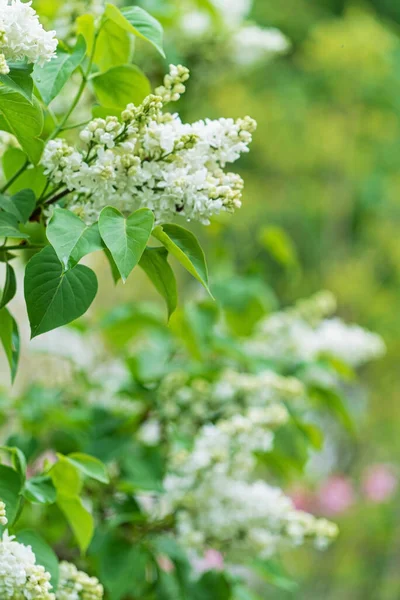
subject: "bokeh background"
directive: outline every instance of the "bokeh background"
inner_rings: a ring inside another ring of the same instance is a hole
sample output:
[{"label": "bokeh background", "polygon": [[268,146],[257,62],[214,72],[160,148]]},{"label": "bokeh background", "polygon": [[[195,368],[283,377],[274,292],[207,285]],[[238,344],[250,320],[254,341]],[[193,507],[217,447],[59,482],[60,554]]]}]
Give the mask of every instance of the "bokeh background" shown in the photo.
[{"label": "bokeh background", "polygon": [[[209,227],[196,230],[208,252],[212,283],[230,280],[232,293],[239,293],[243,276],[266,283],[265,294],[272,290],[283,306],[322,289],[330,289],[337,297],[340,315],[381,334],[387,345],[387,356],[362,373],[362,382],[369,395],[355,409],[355,434],[339,433],[339,448],[333,459],[327,452],[300,487],[294,479],[291,492],[301,507],[319,510],[339,523],[341,533],[335,545],[321,554],[307,547],[286,556],[287,569],[299,583],[296,593],[270,588],[264,594],[270,600],[397,600],[400,596],[400,513],[396,480],[400,477],[400,398],[398,390],[400,343],[400,3],[396,0],[373,0],[357,3],[344,0],[254,0],[249,19],[262,26],[279,28],[292,43],[289,52],[251,67],[237,64],[228,54],[214,51],[218,44],[214,34],[192,48],[190,44],[179,48],[173,35],[168,38],[169,20],[178,3],[171,0],[141,0],[140,4],[163,21],[166,27],[170,61],[180,60],[192,68],[193,80],[178,109],[189,120],[207,117],[252,115],[259,125],[250,154],[239,164],[246,184],[243,208],[235,216],[219,219]],[[95,311],[100,311],[123,299],[141,300],[154,297],[140,275],[111,295],[111,280],[105,264]],[[157,81],[166,67],[152,56],[141,59]],[[183,278],[181,298],[188,298],[197,286]]]},{"label": "bokeh background", "polygon": [[[400,406],[398,388],[398,362],[400,351],[400,6],[397,0],[378,0],[356,3],[343,0],[255,0],[250,18],[260,25],[278,27],[293,43],[289,53],[251,69],[243,69],[204,52],[202,58],[193,58],[197,82],[182,101],[182,110],[190,118],[252,115],[259,125],[251,152],[240,165],[246,183],[244,204],[239,214],[198,232],[209,247],[212,276],[217,279],[222,263],[237,274],[261,275],[284,305],[323,288],[335,292],[341,316],[381,333],[388,347],[387,357],[368,369],[362,378],[370,396],[357,420],[356,434],[350,439],[344,437],[336,463],[326,466],[325,481],[318,483],[319,500],[340,526],[341,536],[329,551],[319,554],[312,550],[297,551],[286,562],[300,584],[295,598],[303,600],[394,600],[400,597],[400,513],[395,481],[387,475],[398,471],[400,454]],[[289,592],[269,590],[267,597],[281,600],[294,597]],[[314,502],[300,495],[299,503]]]}]

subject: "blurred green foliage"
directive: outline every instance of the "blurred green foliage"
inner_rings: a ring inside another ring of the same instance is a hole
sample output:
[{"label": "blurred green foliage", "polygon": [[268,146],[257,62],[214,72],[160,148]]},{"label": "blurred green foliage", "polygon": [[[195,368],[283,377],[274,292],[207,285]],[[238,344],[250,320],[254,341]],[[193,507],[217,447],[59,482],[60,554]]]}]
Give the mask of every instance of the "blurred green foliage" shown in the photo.
[{"label": "blurred green foliage", "polygon": [[[214,226],[210,232],[213,246],[220,240],[219,257],[233,256],[240,272],[262,273],[285,303],[323,287],[334,292],[346,317],[382,333],[388,345],[388,357],[368,372],[368,384],[372,391],[368,413],[359,440],[343,465],[350,476],[357,478],[362,467],[370,462],[383,461],[398,464],[400,458],[398,393],[396,373],[400,344],[400,321],[397,313],[400,300],[400,250],[398,230],[400,223],[400,95],[400,4],[391,0],[374,0],[358,4],[341,0],[288,0],[281,3],[256,0],[252,15],[261,24],[278,26],[294,43],[290,54],[249,73],[222,73],[218,83],[212,82],[204,95],[191,96],[191,105],[184,108],[189,114],[228,113],[234,116],[247,112],[257,119],[259,126],[252,150],[241,170],[247,185],[241,217]],[[295,596],[299,599],[359,600],[395,600],[400,594],[398,567],[399,522],[396,505],[373,508],[360,504],[340,520],[342,535],[329,553],[318,557],[297,554],[293,560],[298,576],[303,582]],[[280,592],[270,598],[285,599],[294,595]]]}]

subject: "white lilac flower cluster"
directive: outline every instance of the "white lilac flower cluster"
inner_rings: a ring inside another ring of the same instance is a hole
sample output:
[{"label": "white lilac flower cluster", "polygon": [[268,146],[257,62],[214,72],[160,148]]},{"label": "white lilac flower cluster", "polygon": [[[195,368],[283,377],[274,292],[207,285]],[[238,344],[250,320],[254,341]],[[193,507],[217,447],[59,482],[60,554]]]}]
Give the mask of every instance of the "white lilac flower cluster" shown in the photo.
[{"label": "white lilac flower cluster", "polygon": [[42,26],[36,13],[31,6],[31,2],[24,3],[19,0],[0,0],[0,73],[5,74],[9,73],[8,61],[19,61],[26,60],[30,63],[37,63],[41,65],[53,58],[58,44],[54,31],[46,31]]},{"label": "white lilac flower cluster", "polygon": [[60,563],[60,577],[58,590],[56,596],[56,600],[102,600],[104,593],[103,587],[95,577],[91,577],[85,573],[77,569],[76,566],[70,563],[64,561]]},{"label": "white lilac flower cluster", "polygon": [[[290,43],[287,37],[278,29],[261,27],[247,20],[252,7],[252,0],[210,0],[219,18],[215,19],[211,12],[204,9],[194,8],[191,0],[184,2],[185,10],[181,11],[182,16],[178,24],[177,45],[185,47],[187,43],[193,45],[193,40],[200,41],[204,39],[209,41],[211,37],[216,37],[226,46],[227,54],[238,66],[247,67],[288,51],[290,47]],[[216,23],[218,23],[218,32],[216,35]]]},{"label": "white lilac flower cluster", "polygon": [[165,502],[177,513],[177,535],[183,545],[200,553],[207,545],[226,552],[229,559],[234,560],[245,553],[267,559],[284,545],[298,545],[311,536],[319,547],[326,545],[337,533],[337,527],[324,519],[318,519],[307,513],[296,510],[292,502],[280,489],[254,477],[257,464],[255,453],[265,452],[271,449],[273,442],[273,428],[286,422],[289,416],[282,405],[273,404],[264,408],[254,407],[244,413],[201,428],[191,451],[177,448],[171,457],[171,471],[164,483],[166,494]]},{"label": "white lilac flower cluster", "polygon": [[36,564],[36,558],[30,546],[26,546],[16,541],[13,536],[9,536],[6,531],[0,540],[0,598],[6,600],[55,600],[55,596],[51,591],[50,574],[45,570],[43,566]]},{"label": "white lilac flower cluster", "polygon": [[371,360],[381,357],[385,352],[385,344],[379,335],[368,331],[356,325],[348,325],[338,318],[324,318],[333,313],[336,306],[334,298],[327,292],[322,292],[307,300],[299,302],[294,308],[273,314],[260,323],[257,334],[245,344],[250,354],[287,362],[297,362],[314,360],[322,356],[328,356],[339,360],[351,367],[357,367]]},{"label": "white lilac flower cluster", "polygon": [[163,113],[164,103],[176,100],[185,91],[184,83],[188,77],[188,70],[180,66],[171,66],[162,86],[155,91],[160,95],[149,95],[140,106],[130,105],[121,113],[121,118],[113,117],[92,120],[80,134],[84,148],[77,150],[60,138],[47,142],[42,161],[46,174],[58,189],[67,189],[75,193],[67,207],[89,222],[94,222],[103,207],[111,204],[126,214],[143,206],[152,209],[158,222],[170,219],[178,214],[189,220],[197,220],[207,225],[211,217],[223,211],[231,212],[240,207],[243,182],[239,175],[223,171],[226,164],[234,162],[248,150],[256,124],[252,118],[208,120],[187,124],[183,123],[177,114]]},{"label": "white lilac flower cluster", "polygon": [[6,514],[6,507],[4,502],[0,500],[0,525],[2,526],[6,526],[8,522]]},{"label": "white lilac flower cluster", "polygon": [[198,377],[191,379],[188,373],[181,371],[172,372],[165,377],[161,383],[158,392],[158,402],[171,430],[178,428],[181,434],[190,435],[202,424],[210,420],[229,417],[253,407],[263,407],[273,403],[290,402],[305,397],[305,388],[301,381],[293,377],[284,377],[272,371],[265,371],[255,374],[242,373],[231,369],[222,373],[216,381],[211,382],[203,378]]}]

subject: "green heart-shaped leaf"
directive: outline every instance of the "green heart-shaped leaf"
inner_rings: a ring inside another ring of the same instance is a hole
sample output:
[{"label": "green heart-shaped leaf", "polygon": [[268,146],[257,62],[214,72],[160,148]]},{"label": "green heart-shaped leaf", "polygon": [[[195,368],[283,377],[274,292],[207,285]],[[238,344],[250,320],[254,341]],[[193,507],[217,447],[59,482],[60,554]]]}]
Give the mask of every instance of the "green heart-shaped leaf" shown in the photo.
[{"label": "green heart-shaped leaf", "polygon": [[133,269],[138,263],[145,249],[150,236],[154,223],[154,216],[151,210],[143,208],[136,211],[126,218],[116,209],[112,207],[105,207],[100,214],[99,221],[99,229],[101,236],[111,255],[121,275],[124,282]]},{"label": "green heart-shaped leaf", "polygon": [[31,338],[67,324],[83,315],[90,306],[96,295],[98,287],[97,279],[93,271],[86,266],[78,265],[65,273],[55,251],[51,246],[47,246],[30,260],[26,268],[25,277],[25,296],[31,328]]},{"label": "green heart-shaped leaf", "polygon": [[77,215],[68,210],[60,208],[56,208],[51,218],[47,228],[47,237],[54,249],[59,259],[66,269],[70,266],[76,265],[83,257],[92,252],[103,249],[103,244],[99,233],[97,224],[88,227]]}]

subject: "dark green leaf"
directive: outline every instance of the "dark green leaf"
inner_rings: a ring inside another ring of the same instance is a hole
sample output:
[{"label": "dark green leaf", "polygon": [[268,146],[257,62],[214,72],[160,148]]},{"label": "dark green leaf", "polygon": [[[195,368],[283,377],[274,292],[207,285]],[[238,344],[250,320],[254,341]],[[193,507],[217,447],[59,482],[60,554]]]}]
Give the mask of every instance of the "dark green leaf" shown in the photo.
[{"label": "dark green leaf", "polygon": [[86,266],[78,265],[68,271],[64,272],[56,253],[51,246],[47,246],[30,260],[25,270],[25,296],[31,328],[31,333],[33,337],[69,323],[83,315],[87,310],[96,296],[98,286],[95,274]]},{"label": "dark green leaf", "polygon": [[136,211],[126,218],[116,209],[112,207],[105,207],[100,214],[99,221],[99,228],[102,239],[110,252],[120,273],[123,280],[125,281],[133,269],[138,263],[145,249],[153,228],[154,220],[154,216],[151,210],[144,208]]},{"label": "dark green leaf", "polygon": [[6,278],[4,287],[2,295],[0,301],[0,309],[4,308],[14,297],[16,292],[16,279],[15,272],[12,266],[8,262],[6,265]]},{"label": "dark green leaf", "polygon": [[200,282],[211,295],[208,282],[208,271],[204,253],[196,237],[189,231],[179,225],[171,224],[157,226],[151,234],[160,241],[171,254],[176,257],[181,264]]},{"label": "dark green leaf", "polygon": [[51,575],[51,583],[53,587],[53,592],[57,590],[59,578],[59,569],[58,558],[52,549],[36,532],[29,530],[21,530],[16,537],[19,542],[27,546],[30,545],[36,558],[36,563],[44,567],[47,572]]},{"label": "dark green leaf", "polygon": [[0,340],[3,346],[10,368],[12,381],[14,381],[17,370],[19,358],[20,344],[18,328],[15,320],[7,309],[5,307],[0,310]]},{"label": "dark green leaf", "polygon": [[140,260],[139,265],[145,272],[154,285],[157,290],[166,301],[168,310],[168,318],[172,315],[176,308],[177,304],[177,288],[174,274],[167,260],[168,252],[165,248],[146,248]]},{"label": "dark green leaf", "polygon": [[20,231],[18,221],[15,216],[9,213],[4,212],[0,212],[0,237],[8,237],[20,239],[28,239],[30,236]]},{"label": "dark green leaf", "polygon": [[18,447],[10,446],[0,446],[0,450],[7,453],[11,459],[12,466],[19,474],[22,482],[24,482],[26,477],[26,471],[27,467],[26,460],[24,453]]},{"label": "dark green leaf", "polygon": [[20,191],[11,197],[3,195],[0,195],[0,208],[11,214],[21,223],[26,223],[34,210],[36,202],[34,192],[30,189],[25,189]]},{"label": "dark green leaf", "polygon": [[[7,528],[11,527],[17,515],[21,499],[20,495],[22,484],[19,474],[13,469],[4,465],[0,465],[0,498],[6,505],[6,516],[8,521]],[[0,531],[5,528],[0,527]]]}]

